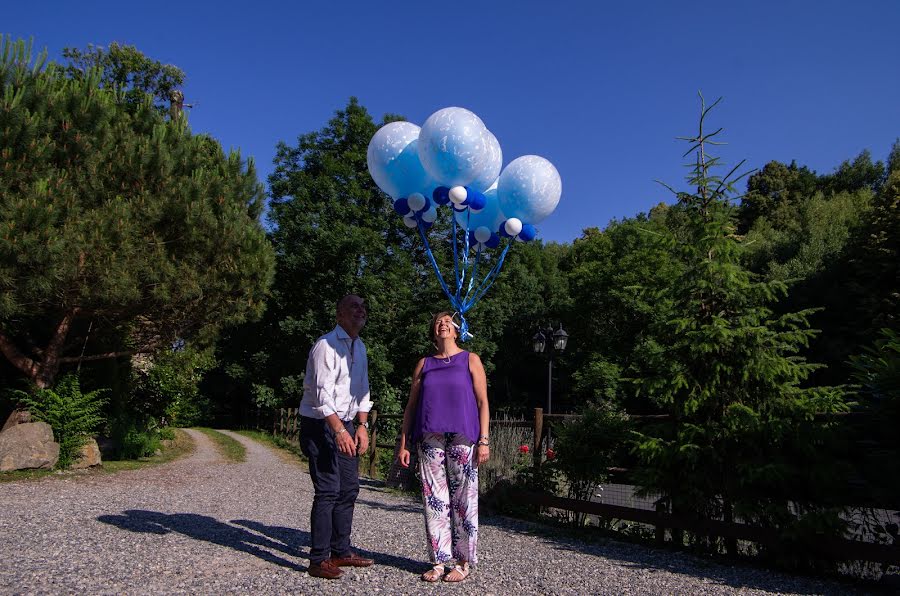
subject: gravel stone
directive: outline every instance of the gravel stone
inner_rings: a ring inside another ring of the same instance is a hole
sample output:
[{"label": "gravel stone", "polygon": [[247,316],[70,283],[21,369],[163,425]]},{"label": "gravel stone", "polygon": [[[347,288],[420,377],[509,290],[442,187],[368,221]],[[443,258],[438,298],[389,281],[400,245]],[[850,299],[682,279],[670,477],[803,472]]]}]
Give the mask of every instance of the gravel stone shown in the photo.
[{"label": "gravel stone", "polygon": [[331,581],[308,576],[309,517],[314,488],[304,467],[243,436],[228,433],[247,447],[247,461],[239,464],[225,462],[205,434],[188,430],[197,447],[191,455],[165,465],[107,475],[66,475],[0,484],[0,594],[342,594],[360,592],[379,594],[422,594],[450,592],[461,594],[844,594],[854,591],[850,585],[753,568],[725,566],[685,554],[612,541],[590,544],[560,537],[540,526],[503,517],[481,516],[478,566],[466,581],[456,585],[423,583],[418,576],[429,567],[425,553],[424,523],[418,501],[393,493],[365,479],[356,507],[353,540],[355,550],[377,561],[371,568],[347,568],[343,578]]}]

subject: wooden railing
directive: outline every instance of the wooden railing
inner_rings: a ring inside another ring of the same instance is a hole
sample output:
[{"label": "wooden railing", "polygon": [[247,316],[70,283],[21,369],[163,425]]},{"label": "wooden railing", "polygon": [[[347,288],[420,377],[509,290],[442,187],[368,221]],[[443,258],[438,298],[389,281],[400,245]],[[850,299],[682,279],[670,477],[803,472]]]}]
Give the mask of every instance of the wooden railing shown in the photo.
[{"label": "wooden railing", "polygon": [[[656,511],[566,498],[544,493],[517,492],[515,496],[518,502],[544,508],[551,508],[615,519],[654,525],[656,539],[659,544],[664,543],[667,529],[723,538],[733,545],[735,540],[746,540],[765,545],[777,545],[782,539],[775,530],[751,526],[735,522],[695,518],[669,513],[662,504],[658,504]],[[842,561],[861,560],[887,564],[900,565],[900,544],[888,545],[821,536],[803,545],[819,557]],[[544,414],[542,408],[536,408],[533,421],[491,421],[491,427],[504,426],[516,428],[532,428],[534,437],[533,450],[535,466],[541,466],[543,446],[553,426],[577,416],[569,414]],[[379,414],[375,409],[369,413],[370,430],[370,450],[367,463],[369,476],[375,478],[379,454],[386,449],[393,456],[399,437],[383,437],[379,422],[403,419],[401,414]],[[292,442],[299,441],[299,409],[280,409],[273,422],[273,434]],[[630,416],[633,421],[640,422],[664,421],[670,418],[665,415]],[[630,471],[625,468],[609,468],[610,474],[622,474]],[[841,416],[853,417],[854,413]]]}]

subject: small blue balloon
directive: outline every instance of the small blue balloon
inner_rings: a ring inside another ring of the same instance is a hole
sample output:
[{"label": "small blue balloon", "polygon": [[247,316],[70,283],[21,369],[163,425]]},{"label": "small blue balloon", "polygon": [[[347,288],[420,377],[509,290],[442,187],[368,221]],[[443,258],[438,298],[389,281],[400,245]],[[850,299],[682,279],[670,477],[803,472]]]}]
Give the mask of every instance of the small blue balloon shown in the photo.
[{"label": "small blue balloon", "polygon": [[450,202],[449,195],[449,188],[444,186],[439,186],[433,190],[432,196],[433,200],[439,205],[444,206]]},{"label": "small blue balloon", "polygon": [[495,248],[499,245],[500,241],[500,237],[496,233],[492,233],[490,239],[484,243],[489,248]]},{"label": "small blue balloon", "polygon": [[473,189],[466,187],[467,193],[467,199],[463,204],[467,205],[471,209],[478,211],[484,208],[487,202],[485,195]]},{"label": "small blue balloon", "polygon": [[511,238],[512,236],[506,232],[506,220],[504,219],[499,225],[498,229],[497,231],[499,236],[505,238]]},{"label": "small blue balloon", "polygon": [[406,198],[400,198],[395,201],[393,205],[394,210],[400,215],[403,216],[407,215],[411,210],[409,206]]},{"label": "small blue balloon", "polygon": [[534,226],[526,223],[527,224],[523,224],[522,228],[517,237],[519,240],[527,242],[534,239],[536,235],[536,230]]}]

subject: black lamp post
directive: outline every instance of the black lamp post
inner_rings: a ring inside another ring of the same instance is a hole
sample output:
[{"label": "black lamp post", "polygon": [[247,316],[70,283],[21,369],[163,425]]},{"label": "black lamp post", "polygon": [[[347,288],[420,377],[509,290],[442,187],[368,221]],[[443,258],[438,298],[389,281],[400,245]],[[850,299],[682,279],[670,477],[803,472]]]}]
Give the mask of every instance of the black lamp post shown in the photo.
[{"label": "black lamp post", "polygon": [[547,402],[547,414],[552,414],[552,371],[554,355],[565,351],[569,337],[560,324],[559,328],[554,331],[550,326],[545,330],[537,332],[532,339],[533,343],[533,349],[535,353],[546,353],[548,356],[548,379]]}]

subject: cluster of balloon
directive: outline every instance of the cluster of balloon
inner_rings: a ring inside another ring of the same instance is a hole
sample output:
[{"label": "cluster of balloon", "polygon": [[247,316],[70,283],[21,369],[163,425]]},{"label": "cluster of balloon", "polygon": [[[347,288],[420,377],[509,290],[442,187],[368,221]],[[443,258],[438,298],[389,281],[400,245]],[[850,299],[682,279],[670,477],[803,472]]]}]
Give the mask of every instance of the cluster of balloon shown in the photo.
[{"label": "cluster of balloon", "polygon": [[[553,212],[561,197],[561,179],[556,169],[547,159],[534,155],[521,156],[502,167],[502,152],[498,141],[477,115],[463,108],[449,107],[434,112],[421,127],[405,121],[388,123],[378,130],[369,143],[367,154],[368,169],[375,183],[394,200],[394,208],[408,227],[417,229],[440,285],[461,318],[460,336],[463,341],[471,337],[464,316],[487,291],[500,271],[512,240],[526,242],[535,238],[535,226]],[[452,208],[450,245],[453,253],[455,289],[448,286],[432,254],[428,233],[444,205]],[[485,262],[493,266],[482,280],[477,279],[478,265]],[[489,250],[499,248],[506,240],[501,252],[491,257]]]}]

